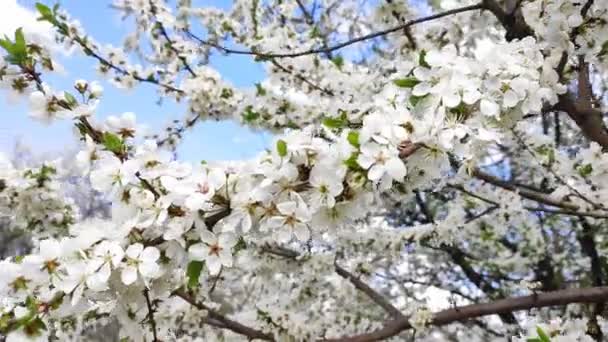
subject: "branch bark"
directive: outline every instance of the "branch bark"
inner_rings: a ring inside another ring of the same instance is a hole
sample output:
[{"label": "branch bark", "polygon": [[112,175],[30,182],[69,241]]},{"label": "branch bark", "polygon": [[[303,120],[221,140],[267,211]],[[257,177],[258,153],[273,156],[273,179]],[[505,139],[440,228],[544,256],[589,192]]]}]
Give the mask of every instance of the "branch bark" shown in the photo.
[{"label": "branch bark", "polygon": [[250,339],[258,339],[268,341],[275,341],[274,337],[270,334],[264,332],[244,325],[228,318],[214,310],[208,307],[203,303],[199,302],[183,289],[175,290],[173,294],[183,299],[190,304],[198,309],[207,311],[209,319],[216,323],[220,322],[221,326],[217,324],[209,324],[220,328],[229,330],[241,335],[245,336]]},{"label": "branch bark", "polygon": [[[517,311],[546,307],[566,305],[574,303],[602,303],[608,301],[608,287],[591,287],[593,288],[569,289],[518,297],[513,297],[486,303],[462,306],[440,311],[434,314],[432,320],[428,325],[435,326],[441,326],[456,322],[461,322],[475,318],[497,314],[511,313]],[[397,319],[386,322],[383,327],[373,332],[333,339],[326,339],[322,341],[343,342],[366,342],[377,341],[395,336],[405,330],[413,328],[408,320],[409,318]]]},{"label": "branch bark", "polygon": [[386,298],[369,286],[362,281],[357,277],[339,265],[340,264],[335,263],[335,270],[337,274],[346,279],[350,281],[353,286],[359,290],[364,293],[373,301],[391,315],[394,319],[404,319],[405,317],[401,312],[401,311],[391,304]]}]

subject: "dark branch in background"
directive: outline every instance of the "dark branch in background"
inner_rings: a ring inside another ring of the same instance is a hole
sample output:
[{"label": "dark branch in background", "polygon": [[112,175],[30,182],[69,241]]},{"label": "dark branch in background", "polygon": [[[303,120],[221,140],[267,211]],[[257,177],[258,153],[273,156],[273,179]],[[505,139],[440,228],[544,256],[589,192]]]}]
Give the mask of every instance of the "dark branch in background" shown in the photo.
[{"label": "dark branch in background", "polygon": [[[523,208],[530,211],[537,212],[544,212],[554,214],[558,214],[571,216],[584,217],[590,217],[604,219],[608,219],[608,213],[600,212],[587,212],[574,210],[564,209],[555,209],[543,207],[524,206]],[[497,207],[499,207],[500,203],[482,196],[466,189],[460,184],[448,184],[447,187],[457,190],[465,194]]]},{"label": "dark branch in background", "polygon": [[181,55],[180,51],[174,46],[174,43],[170,38],[166,30],[162,24],[158,22],[157,24],[161,33],[163,36],[167,41],[169,49],[173,51],[180,60],[184,66],[185,69],[189,72],[191,76],[196,77],[197,75],[193,70],[187,61],[185,57]]},{"label": "dark branch in background", "polygon": [[303,51],[288,53],[265,52],[249,50],[240,50],[228,48],[216,43],[204,40],[186,30],[186,34],[202,45],[210,46],[219,50],[224,53],[229,54],[252,55],[262,58],[291,58],[314,54],[329,53],[360,42],[383,36],[402,30],[414,25],[425,22],[460,13],[476,10],[480,10],[484,8],[483,4],[477,4],[454,9],[428,16],[415,19],[408,21],[403,24],[384,30],[372,33],[345,41],[331,46],[319,48],[315,48]]},{"label": "dark branch in background", "polygon": [[[601,286],[605,285],[605,277],[601,259],[596,246],[594,228],[584,218],[580,218],[580,222],[583,230],[577,233],[577,239],[581,247],[581,251],[590,259],[591,263],[590,277],[594,286]],[[603,333],[597,321],[597,316],[601,315],[605,308],[605,303],[601,303],[597,303],[593,309],[593,314],[589,316],[588,327],[588,334],[592,336],[597,341],[603,341]]]},{"label": "dark branch in background", "polygon": [[533,30],[526,24],[519,10],[519,6],[515,6],[510,13],[506,12],[496,0],[483,0],[482,2],[484,9],[486,9],[492,13],[506,30],[505,38],[509,41],[516,39],[520,39],[534,34]]},{"label": "dark branch in background", "polygon": [[[412,34],[411,31],[410,27],[406,27],[403,31],[405,35],[410,43],[412,49],[416,49],[417,45],[415,39]],[[398,21],[402,23],[404,23],[405,22],[403,17],[393,8],[392,10],[391,8],[391,15]],[[393,0],[385,0],[388,5],[391,6],[393,5]]]},{"label": "dark branch in background", "polygon": [[183,299],[190,304],[198,309],[206,311],[208,318],[216,324],[211,324],[207,321],[203,322],[206,324],[212,325],[222,329],[226,329],[251,339],[258,339],[268,341],[275,341],[274,337],[270,334],[264,332],[244,325],[238,322],[232,320],[205,305],[204,303],[199,302],[190,294],[181,288],[173,292],[175,295]]},{"label": "dark branch in background", "polygon": [[317,90],[329,96],[333,96],[334,94],[331,90],[323,88],[320,86],[314,83],[305,77],[297,73],[296,73],[292,70],[285,67],[276,61],[277,60],[272,59],[271,62],[274,66],[286,73],[294,76],[301,81],[307,84],[312,88]]},{"label": "dark branch in background", "polygon": [[140,82],[149,83],[157,85],[169,91],[175,92],[180,94],[184,94],[184,91],[175,87],[174,86],[162,83],[156,78],[144,78],[134,73],[128,71],[111,63],[105,58],[90,48],[86,43],[81,37],[76,36],[73,39],[83,50],[85,54],[94,58],[98,60],[99,63],[108,68],[111,69],[124,76],[129,76],[136,80]]},{"label": "dark branch in background", "polygon": [[314,23],[314,19],[310,12],[307,9],[302,2],[302,0],[296,0],[296,2],[301,11],[305,18],[307,24],[311,25]]},{"label": "dark branch in background", "polygon": [[157,327],[154,315],[155,310],[154,310],[152,302],[150,299],[149,293],[149,289],[145,288],[143,292],[143,294],[145,298],[148,311],[147,320],[148,318],[148,323],[150,324],[152,333],[153,335],[153,342],[160,342],[157,335]]},{"label": "dark branch in background", "polygon": [[604,150],[608,150],[608,133],[604,125],[602,112],[592,107],[592,98],[593,98],[589,76],[589,66],[581,56],[578,66],[578,98],[570,92],[560,96],[558,104],[554,108],[566,112],[575,122],[579,127],[586,138],[599,144]]},{"label": "dark branch in background", "polygon": [[[475,318],[497,314],[511,313],[516,311],[527,310],[534,308],[568,305],[574,303],[600,303],[608,300],[608,287],[593,287],[591,288],[569,289],[526,296],[508,298],[486,303],[469,305],[456,307],[435,313],[429,325],[432,326],[441,326],[456,322],[463,322]],[[372,332],[353,336],[349,336],[333,339],[326,339],[323,341],[342,342],[368,342],[377,341],[395,336],[405,330],[413,328],[409,321],[409,317],[402,319],[397,319],[386,322],[382,328]]]},{"label": "dark branch in background", "polygon": [[[559,97],[559,101],[552,109],[566,112],[575,122],[579,127],[587,139],[598,143],[604,150],[608,150],[608,133],[604,125],[601,111],[592,108],[591,103],[589,76],[588,65],[581,59],[579,61],[579,94],[578,98],[570,91]],[[516,38],[523,38],[527,36],[533,36],[534,32],[525,22],[522,16],[517,15],[517,11],[510,14],[506,13],[498,3],[494,0],[483,0],[484,7],[494,14],[507,32],[506,37],[508,40]],[[562,79],[563,73],[568,60],[568,55],[564,52],[556,70]],[[581,15],[585,17],[593,3],[593,0],[588,0],[581,10]],[[572,42],[581,31],[575,28],[570,35]],[[583,90],[582,95],[580,91]]]},{"label": "dark branch in background", "polygon": [[[480,273],[476,271],[466,257],[467,257],[466,253],[456,246],[442,243],[440,249],[442,252],[447,253],[453,263],[460,267],[467,279],[490,298],[494,297],[503,298],[504,294],[500,290],[493,287]],[[424,215],[427,222],[431,223],[435,222],[433,215],[429,208],[427,203],[422,197],[420,193],[416,190],[415,194],[417,203]],[[517,321],[514,315],[510,313],[504,313],[500,315],[501,320],[508,324],[516,324]],[[480,215],[484,215],[497,207],[495,206],[487,211],[483,211]],[[467,223],[471,222],[479,216],[468,218]]]},{"label": "dark branch in background", "polygon": [[364,293],[373,301],[391,315],[395,319],[399,318],[403,319],[404,315],[383,296],[372,288],[366,284],[357,277],[339,265],[336,260],[334,263],[335,270],[338,275],[345,279],[349,280],[353,286],[359,290]]},{"label": "dark branch in background", "polygon": [[[348,271],[337,263],[337,258],[334,262],[334,267],[337,274],[348,281],[357,289],[366,295],[375,303],[381,307],[394,318],[404,318],[404,317],[400,310],[394,306],[383,296],[364,282],[358,277]],[[298,252],[290,249],[279,246],[264,245],[260,248],[262,252],[271,254],[285,258],[295,260],[301,255]]]}]

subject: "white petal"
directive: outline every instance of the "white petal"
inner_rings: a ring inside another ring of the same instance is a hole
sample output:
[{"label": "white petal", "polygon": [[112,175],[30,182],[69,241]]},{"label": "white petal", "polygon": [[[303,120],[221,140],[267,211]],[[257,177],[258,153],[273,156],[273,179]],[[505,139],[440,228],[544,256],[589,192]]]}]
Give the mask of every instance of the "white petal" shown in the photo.
[{"label": "white petal", "polygon": [[202,241],[210,245],[214,245],[217,244],[218,240],[216,235],[208,230],[201,230],[200,235]]},{"label": "white petal", "polygon": [[231,233],[224,233],[219,236],[219,244],[222,248],[227,249],[225,248],[229,249],[236,245],[237,241],[238,241],[235,235]]},{"label": "white petal", "polygon": [[412,95],[417,96],[422,96],[426,95],[430,92],[432,88],[429,83],[423,82],[418,84],[412,89]]},{"label": "white petal", "polygon": [[137,280],[137,269],[133,266],[127,266],[122,270],[121,277],[123,284],[128,285],[132,284],[133,283]]},{"label": "white petal", "polygon": [[281,227],[281,228],[277,230],[275,234],[275,238],[278,242],[282,243],[286,243],[290,241],[292,238],[293,233],[291,229],[287,227]]},{"label": "white petal", "polygon": [[226,249],[222,249],[219,253],[219,257],[220,259],[222,264],[227,267],[232,267],[233,262],[233,258],[231,253],[230,250]]},{"label": "white petal", "polygon": [[373,181],[375,181],[379,179],[384,175],[385,171],[385,169],[383,165],[375,164],[369,169],[368,174],[368,178]]},{"label": "white petal", "polygon": [[459,94],[455,92],[448,92],[448,93],[442,96],[443,101],[444,105],[451,108],[459,105],[461,101],[461,98]]},{"label": "white petal", "polygon": [[192,260],[202,261],[206,259],[209,254],[210,249],[209,248],[206,244],[200,243],[198,243],[193,245],[188,249],[189,255]]},{"label": "white petal", "polygon": [[184,203],[187,208],[193,211],[195,211],[204,208],[207,201],[207,197],[199,193],[194,193],[189,196],[186,199]]},{"label": "white petal", "polygon": [[126,251],[126,255],[130,258],[133,259],[137,259],[143,250],[143,245],[140,243],[136,243],[134,244],[129,246]]},{"label": "white petal", "polygon": [[504,95],[503,102],[504,106],[508,108],[512,108],[512,107],[516,106],[519,101],[519,99],[518,94],[511,90],[508,90]]},{"label": "white petal", "polygon": [[495,116],[499,114],[499,105],[494,102],[486,99],[482,99],[480,105],[480,109],[483,114],[489,116]]},{"label": "white petal", "polygon": [[474,89],[475,90],[468,90],[464,92],[463,96],[463,100],[466,104],[471,105],[478,101],[481,96],[480,92]]},{"label": "white petal", "polygon": [[297,239],[302,242],[307,242],[310,238],[310,232],[308,228],[305,224],[296,224],[294,227],[293,232]]},{"label": "white petal", "polygon": [[215,275],[218,274],[221,268],[222,264],[219,257],[214,255],[210,255],[206,260],[206,265],[208,270],[211,275]]},{"label": "white petal", "polygon": [[407,172],[407,170],[404,164],[400,159],[396,158],[392,158],[387,161],[385,166],[388,173],[392,178],[398,181],[402,181],[405,176]]},{"label": "white petal", "polygon": [[297,205],[295,201],[286,201],[288,202],[284,202],[277,204],[277,208],[279,212],[285,215],[290,215],[294,213],[296,209]]},{"label": "white petal", "polygon": [[140,259],[146,262],[154,262],[159,259],[160,255],[160,253],[158,249],[154,247],[146,247],[143,251],[141,255]]},{"label": "white petal", "polygon": [[84,289],[84,285],[80,284],[82,285],[77,286],[72,295],[71,305],[74,306],[76,306],[82,297],[83,295]]},{"label": "white petal", "polygon": [[153,262],[144,262],[139,265],[139,270],[143,277],[146,278],[153,278],[157,276],[160,272],[160,266],[157,264]]}]

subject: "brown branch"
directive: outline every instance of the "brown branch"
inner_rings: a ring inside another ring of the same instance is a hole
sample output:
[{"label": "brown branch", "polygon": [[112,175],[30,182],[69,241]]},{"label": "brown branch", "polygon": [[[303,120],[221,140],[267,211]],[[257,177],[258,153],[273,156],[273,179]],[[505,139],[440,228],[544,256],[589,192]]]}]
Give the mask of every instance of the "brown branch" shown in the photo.
[{"label": "brown branch", "polygon": [[[346,279],[357,289],[365,294],[375,303],[381,307],[394,318],[404,318],[404,317],[400,310],[391,304],[387,299],[356,276],[338,264],[336,259],[334,263],[334,267],[337,274]],[[279,246],[265,245],[261,247],[262,252],[268,253],[289,259],[296,260],[300,254],[296,251]]]},{"label": "brown branch", "polygon": [[304,5],[301,0],[296,0],[296,2],[301,11],[304,16],[306,20],[306,23],[310,25],[314,23],[314,19],[310,12],[308,11]]},{"label": "brown branch", "polygon": [[312,88],[317,90],[329,96],[333,96],[334,94],[331,90],[327,89],[324,88],[314,83],[305,77],[282,65],[275,60],[273,59],[272,58],[271,62],[274,66],[286,73],[292,75],[301,81],[307,84]]},{"label": "brown branch", "polygon": [[174,42],[172,41],[163,25],[159,22],[157,22],[160,31],[163,36],[167,41],[169,49],[175,53],[178,58],[182,63],[187,71],[189,72],[191,76],[196,77],[197,75],[191,67],[187,61],[187,60],[174,45]]},{"label": "brown branch", "polygon": [[154,316],[154,311],[153,307],[152,302],[150,299],[149,292],[149,290],[150,289],[146,288],[143,290],[143,294],[145,298],[148,311],[148,316],[147,314],[148,321],[150,324],[153,336],[153,342],[160,342],[157,335],[157,327],[156,322]]},{"label": "brown branch", "polygon": [[[410,43],[412,49],[416,49],[417,48],[417,44],[415,39],[413,36],[409,27],[405,27],[403,31],[404,34]],[[405,21],[403,17],[393,8],[392,7],[391,12],[392,16],[398,21],[402,23],[406,22]],[[393,0],[385,0],[389,6],[393,6]]]},{"label": "brown branch", "polygon": [[253,55],[262,58],[292,58],[314,54],[329,53],[357,43],[383,36],[402,30],[414,25],[433,20],[469,11],[480,10],[484,8],[482,3],[458,8],[431,15],[411,20],[397,26],[358,37],[330,46],[289,53],[263,52],[248,50],[240,50],[227,48],[219,44],[203,40],[190,32],[186,31],[186,34],[198,42],[202,45],[210,46],[217,49],[227,54]]},{"label": "brown branch", "polygon": [[588,108],[575,100],[573,94],[569,93],[560,96],[558,104],[556,105],[554,109],[563,111],[567,113],[579,127],[586,138],[599,144],[604,150],[608,150],[608,133],[605,128],[602,116],[602,112],[594,108]]},{"label": "brown branch", "polygon": [[508,13],[494,0],[482,0],[483,8],[492,13],[506,30],[506,39],[509,41],[516,39],[520,39],[534,34],[533,30],[528,26],[524,19],[518,6]]},{"label": "brown branch", "polygon": [[[223,329],[229,330],[241,335],[245,336],[250,339],[258,339],[268,341],[275,341],[274,337],[270,334],[244,325],[238,322],[232,320],[205,305],[205,304],[197,301],[192,295],[188,293],[182,288],[181,288],[173,292],[173,294],[183,299],[193,306],[201,310],[207,311],[208,318],[221,324],[221,326],[213,325]],[[204,324],[210,324],[206,320]]]},{"label": "brown branch", "polygon": [[578,210],[579,206],[575,204],[568,202],[555,200],[548,195],[525,188],[519,188],[510,182],[501,179],[485,172],[478,168],[474,168],[471,172],[472,176],[483,181],[504,189],[518,193],[521,197],[541,203],[569,210]]},{"label": "brown branch", "polygon": [[[461,322],[480,317],[497,314],[511,313],[517,311],[546,307],[567,305],[574,303],[602,303],[608,301],[608,287],[591,287],[593,288],[569,289],[526,296],[508,298],[486,303],[469,305],[452,308],[435,313],[429,325],[434,326],[441,326],[456,322]],[[409,321],[409,317],[402,319],[396,319],[386,322],[383,327],[373,332],[333,339],[323,339],[323,341],[344,342],[366,342],[377,341],[395,336],[405,330],[413,328]]]},{"label": "brown branch", "polygon": [[383,296],[368,285],[366,284],[357,277],[342,267],[336,262],[334,262],[334,265],[336,273],[341,276],[341,277],[350,281],[352,285],[360,291],[364,293],[373,301],[391,315],[394,319],[403,319],[405,318],[401,311],[394,306]]},{"label": "brown branch", "polygon": [[[573,216],[582,217],[591,217],[595,218],[608,219],[608,214],[600,212],[587,212],[574,210],[564,209],[553,209],[549,208],[528,206],[524,206],[523,208],[530,211],[541,212],[545,212],[553,214],[557,214]],[[447,187],[457,190],[465,194],[482,201],[495,206],[500,206],[499,202],[489,199],[465,189],[463,185],[457,184],[448,184]]]}]

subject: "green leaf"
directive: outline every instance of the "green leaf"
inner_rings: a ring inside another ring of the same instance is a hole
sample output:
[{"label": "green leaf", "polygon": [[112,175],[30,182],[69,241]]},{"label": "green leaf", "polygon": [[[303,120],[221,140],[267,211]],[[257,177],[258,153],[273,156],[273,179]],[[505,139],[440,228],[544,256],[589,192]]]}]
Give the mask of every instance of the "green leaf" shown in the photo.
[{"label": "green leaf", "polygon": [[14,46],[15,44],[17,50],[25,52],[26,46],[25,38],[23,32],[22,28],[20,26],[15,32],[15,41]]},{"label": "green leaf", "polygon": [[538,338],[529,338],[525,340],[527,341],[525,342],[543,342]]},{"label": "green leaf", "polygon": [[546,334],[540,326],[537,326],[536,330],[539,337],[540,341],[545,342],[551,342],[551,341],[550,337]]},{"label": "green leaf", "polygon": [[414,77],[406,77],[408,78],[397,79],[393,80],[393,83],[399,87],[406,88],[412,88],[421,82]]},{"label": "green leaf", "polygon": [[247,106],[245,109],[244,113],[242,115],[244,121],[248,123],[250,123],[256,120],[260,117],[260,114],[257,112],[252,110],[252,106]]},{"label": "green leaf", "polygon": [[228,99],[232,97],[233,95],[233,91],[231,89],[227,88],[223,88],[220,97],[223,99]]},{"label": "green leaf", "polygon": [[52,18],[53,16],[53,11],[47,6],[41,3],[36,3],[35,6],[41,16],[42,17],[38,19],[41,20],[45,20],[48,18]]},{"label": "green leaf", "polygon": [[335,129],[344,127],[346,125],[346,121],[341,118],[335,118],[329,117],[324,119],[323,120],[323,125],[329,128],[331,128]]},{"label": "green leaf", "polygon": [[199,279],[203,265],[203,261],[192,261],[188,264],[187,269],[188,287],[193,288],[199,285]]},{"label": "green leaf", "polygon": [[267,92],[263,86],[259,83],[255,83],[256,89],[256,95],[259,96],[264,96],[268,93]]},{"label": "green leaf", "polygon": [[276,144],[278,154],[280,155],[278,156],[285,157],[287,154],[287,145],[285,141],[280,139],[279,139]]},{"label": "green leaf", "polygon": [[27,47],[23,33],[22,28],[18,28],[15,32],[14,37],[14,42],[9,39],[6,35],[4,39],[0,39],[0,46],[6,50],[7,54],[4,58],[10,63],[16,65],[23,65],[27,58]]},{"label": "green leaf", "polygon": [[247,244],[244,238],[241,236],[233,248],[233,254],[237,254],[238,252],[247,248]]},{"label": "green leaf", "polygon": [[590,164],[586,164],[584,165],[580,165],[577,169],[578,173],[583,177],[587,177],[588,176],[592,173],[593,169],[593,166]]},{"label": "green leaf", "polygon": [[353,146],[357,148],[360,146],[359,141],[359,132],[355,131],[350,131],[347,136],[347,139],[349,143]]},{"label": "green leaf", "polygon": [[337,56],[333,58],[332,61],[338,68],[339,69],[341,70],[344,64],[344,58],[341,56]]},{"label": "green leaf", "polygon": [[608,55],[608,41],[607,41],[602,44],[602,47],[598,55],[600,58],[605,56]]},{"label": "green leaf", "polygon": [[5,36],[5,38],[4,39],[0,39],[0,45],[10,56],[12,53],[13,49],[13,45],[9,38]]},{"label": "green leaf", "polygon": [[357,152],[353,152],[350,157],[346,160],[345,159],[344,164],[350,169],[355,171],[359,171],[363,170],[361,166],[359,165],[357,160],[359,155],[359,153]]},{"label": "green leaf", "polygon": [[77,101],[75,97],[70,93],[66,91],[65,93],[64,91],[64,96],[66,100],[70,106],[75,106],[77,105]]},{"label": "green leaf", "polygon": [[431,67],[426,61],[426,57],[427,53],[426,50],[422,50],[420,53],[418,62],[420,66],[422,66],[426,68],[430,68]]},{"label": "green leaf", "polygon": [[410,102],[413,107],[414,107],[421,101],[426,97],[426,95],[422,96],[419,96],[411,95],[409,99]]},{"label": "green leaf", "polygon": [[108,132],[105,132],[102,137],[102,143],[106,149],[112,152],[116,153],[120,153],[124,151],[124,143],[122,139],[116,135],[112,133]]}]

